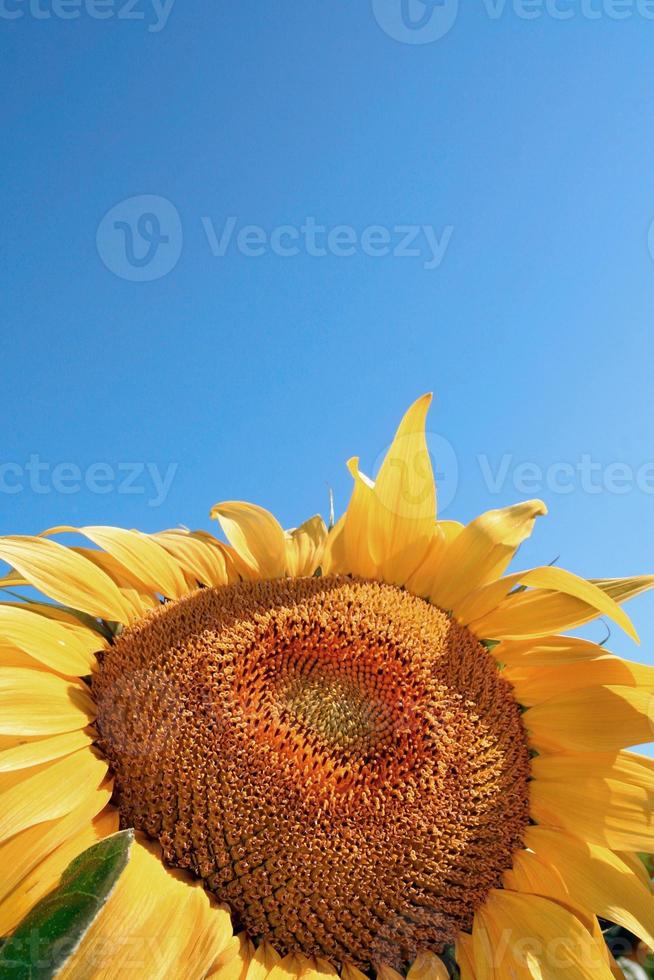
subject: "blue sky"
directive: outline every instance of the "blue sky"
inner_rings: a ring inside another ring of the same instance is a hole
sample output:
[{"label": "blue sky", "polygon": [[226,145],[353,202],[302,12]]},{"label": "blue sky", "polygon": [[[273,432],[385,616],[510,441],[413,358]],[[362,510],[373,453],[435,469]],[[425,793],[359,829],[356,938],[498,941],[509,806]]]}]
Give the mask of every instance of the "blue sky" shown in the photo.
[{"label": "blue sky", "polygon": [[[350,495],[345,460],[355,452],[371,470],[405,408],[420,392],[435,391],[430,440],[443,481],[444,516],[467,520],[483,509],[541,495],[551,510],[520,557],[524,566],[553,561],[595,578],[653,571],[654,452],[652,410],[654,264],[647,239],[654,215],[652,10],[646,0],[471,1],[458,9],[452,0],[432,8],[413,0],[403,21],[400,0],[287,0],[282,4],[205,2],[165,5],[143,0],[2,0],[0,18],[4,68],[4,180],[0,188],[4,264],[2,377],[5,413],[0,460],[0,532],[33,533],[53,524],[113,523],[153,530],[178,524],[208,528],[208,508],[219,499],[248,498],[271,508],[287,526],[327,507],[327,486],[333,487],[338,511]],[[654,662],[654,599],[643,597],[630,604],[644,642],[639,651],[614,632],[612,649]]]}]

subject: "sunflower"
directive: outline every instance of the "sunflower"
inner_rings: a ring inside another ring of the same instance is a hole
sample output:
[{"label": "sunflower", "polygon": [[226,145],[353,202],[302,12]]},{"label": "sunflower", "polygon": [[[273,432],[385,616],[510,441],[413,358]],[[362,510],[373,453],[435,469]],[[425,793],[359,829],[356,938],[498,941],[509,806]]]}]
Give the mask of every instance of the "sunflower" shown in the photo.
[{"label": "sunflower", "polygon": [[[354,487],[347,511],[329,531],[319,516],[288,532],[262,507],[242,502],[220,502],[213,509],[228,544],[203,531],[170,530],[150,535],[111,527],[53,528],[36,537],[0,538],[0,558],[10,566],[0,609],[0,841],[0,935],[7,936],[56,885],[73,858],[122,827],[136,829],[129,861],[108,900],[58,975],[64,977],[220,978],[242,980],[379,976],[381,980],[441,978],[608,978],[621,975],[603,940],[598,917],[624,927],[654,947],[654,896],[636,852],[653,850],[654,762],[624,749],[652,740],[654,669],[621,659],[595,643],[565,634],[600,615],[637,637],[620,603],[654,585],[654,576],[587,581],[554,566],[507,574],[512,558],[546,508],[538,499],[487,512],[467,525],[437,519],[435,486],[424,433],[429,396],[421,397],[406,413],[374,484],[349,460]],[[52,537],[73,531],[85,537],[85,546],[66,547]],[[18,601],[14,590],[24,585],[30,597]]]}]

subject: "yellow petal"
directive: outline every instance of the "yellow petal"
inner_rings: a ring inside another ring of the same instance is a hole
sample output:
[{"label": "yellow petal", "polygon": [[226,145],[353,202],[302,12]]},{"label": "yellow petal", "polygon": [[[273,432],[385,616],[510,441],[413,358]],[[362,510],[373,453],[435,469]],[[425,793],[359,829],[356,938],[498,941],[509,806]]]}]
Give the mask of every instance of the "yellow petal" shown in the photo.
[{"label": "yellow petal", "polygon": [[44,858],[36,868],[21,881],[17,888],[0,903],[0,934],[6,935],[13,931],[36,903],[57,886],[62,874],[69,864],[86,849],[106,837],[117,831],[119,827],[119,816],[117,811],[106,810],[71,837],[67,839]]},{"label": "yellow petal", "polygon": [[427,951],[421,951],[407,973],[407,980],[449,980],[449,972],[444,963],[439,957],[432,953]]},{"label": "yellow petal", "polygon": [[458,934],[455,947],[457,964],[460,972],[460,980],[476,980],[474,965],[473,943],[472,936],[462,932]]},{"label": "yellow petal", "polygon": [[503,640],[493,648],[492,653],[499,663],[517,667],[531,666],[536,667],[552,667],[564,664],[581,662],[601,656],[606,652],[604,648],[593,642],[575,637],[554,636],[523,640]]},{"label": "yellow petal", "polygon": [[286,532],[287,570],[292,577],[298,577],[311,576],[321,564],[324,549],[327,539],[327,529],[321,516],[315,515],[299,527]]},{"label": "yellow petal", "polygon": [[177,562],[154,538],[138,531],[108,526],[90,526],[78,528],[67,526],[60,526],[49,530],[43,534],[78,533],[84,536],[113,557],[132,578],[145,590],[160,594],[171,599],[180,598],[188,593],[188,587]]},{"label": "yellow petal", "polygon": [[106,575],[69,549],[49,539],[14,536],[0,538],[0,559],[14,566],[36,588],[52,599],[87,613],[107,620],[125,622],[128,610],[115,583]]},{"label": "yellow petal", "polygon": [[160,605],[160,600],[154,592],[145,590],[143,585],[112,555],[102,550],[79,547],[71,547],[71,551],[79,555],[106,574],[117,586],[124,604],[127,611],[123,623],[131,623],[140,619],[150,610]]},{"label": "yellow petal", "polygon": [[312,957],[312,963],[311,967],[303,972],[302,976],[302,980],[338,980],[339,975],[336,969],[325,959]]},{"label": "yellow petal", "polygon": [[[63,625],[20,606],[0,605],[0,636],[3,642],[11,643],[31,656],[60,673],[75,676],[84,676],[91,673],[96,661],[87,644],[83,643],[75,632]],[[96,650],[104,644],[97,642]]]},{"label": "yellow petal", "polygon": [[271,513],[256,505],[242,502],[229,501],[214,505],[211,511],[211,517],[218,520],[229,542],[253,573],[262,579],[283,577],[286,570],[286,543],[283,529]]},{"label": "yellow petal", "polygon": [[267,980],[299,980],[310,967],[310,961],[305,957],[299,954],[288,954],[275,965],[271,969],[267,976]]},{"label": "yellow petal", "polygon": [[567,753],[563,755],[541,755],[531,761],[532,775],[540,781],[546,780],[551,781],[578,780],[582,774],[584,778],[612,779],[621,780],[654,793],[654,758],[626,751],[601,753]]},{"label": "yellow petal", "polygon": [[34,740],[24,740],[12,747],[0,751],[0,772],[7,772],[27,768],[60,758],[93,743],[94,737],[88,730],[80,730],[56,735],[49,738]]},{"label": "yellow petal", "polygon": [[544,779],[539,776],[529,784],[531,816],[544,826],[557,827],[576,837],[617,850],[632,851],[654,851],[654,819],[652,815],[652,795],[645,787],[621,778],[619,772],[614,779],[607,775],[595,775],[593,769],[588,777],[581,768],[577,770],[576,778]]},{"label": "yellow petal", "polygon": [[375,544],[374,531],[377,519],[375,513],[377,505],[372,482],[359,471],[359,459],[355,457],[348,461],[347,466],[354,480],[352,495],[345,516],[343,531],[343,548],[346,572],[366,578],[379,578],[378,572],[380,555],[372,550]]},{"label": "yellow petal", "polygon": [[504,887],[512,891],[552,898],[563,905],[577,917],[596,942],[602,958],[615,977],[622,980],[623,975],[617,966],[606,945],[598,919],[592,910],[573,901],[564,880],[559,871],[533,852],[524,849],[514,853],[512,869],[503,875]]},{"label": "yellow petal", "polygon": [[5,734],[41,735],[56,734],[85,728],[94,717],[95,709],[86,687],[79,682],[70,680],[42,671],[23,668],[1,667],[0,672],[0,733]]},{"label": "yellow petal", "polygon": [[449,544],[432,583],[429,594],[432,601],[446,610],[453,610],[471,592],[499,578],[506,569],[520,544],[531,535],[536,517],[548,513],[543,501],[533,500],[503,509],[488,511],[470,523]]},{"label": "yellow petal", "polygon": [[246,976],[246,980],[264,980],[270,971],[281,961],[281,957],[268,942],[264,940],[260,945],[250,963]]},{"label": "yellow petal", "polygon": [[644,863],[638,855],[634,853],[623,851],[616,851],[616,856],[621,859],[639,880],[650,894],[654,894],[654,884]]},{"label": "yellow petal", "polygon": [[154,539],[171,554],[187,574],[191,575],[196,582],[208,587],[225,585],[229,582],[229,578],[225,556],[218,547],[212,547],[196,537],[191,532],[181,529],[174,529],[153,535]]},{"label": "yellow petal", "polygon": [[[494,611],[475,623],[475,633],[486,638],[520,640],[529,637],[540,637],[572,629],[596,618],[598,614],[596,606],[569,595],[542,589],[532,589],[506,598]],[[643,576],[638,578],[607,580],[591,580],[591,584],[596,586],[611,599],[620,603],[654,586],[654,576]]]},{"label": "yellow petal", "polygon": [[386,964],[381,964],[377,970],[377,976],[378,980],[403,980],[402,975]]},{"label": "yellow petal", "polygon": [[322,562],[322,567],[323,575],[329,575],[346,573],[348,571],[345,551],[344,538],[344,532],[346,517],[345,513],[329,531],[327,537],[323,553]]},{"label": "yellow petal", "polygon": [[228,942],[225,948],[216,958],[206,976],[206,980],[245,980],[249,965],[254,955],[254,946],[245,933],[241,933]]},{"label": "yellow petal", "polygon": [[227,946],[232,934],[228,911],[213,907],[201,886],[180,874],[168,871],[162,864],[159,848],[140,838],[133,846],[127,867],[119,879],[105,906],[93,923],[75,952],[58,975],[58,980],[78,980],[81,975],[87,980],[114,980],[118,977],[130,980],[204,977],[223,948]]},{"label": "yellow petal", "polygon": [[610,980],[612,976],[603,952],[593,937],[573,913],[558,903],[542,897],[513,892],[506,890],[492,890],[486,903],[476,914],[473,929],[473,946],[476,976],[481,980],[509,977],[545,980]]},{"label": "yellow petal", "polygon": [[0,842],[25,829],[40,823],[64,816],[83,804],[86,798],[94,795],[107,774],[107,763],[88,749],[83,749],[56,761],[27,770],[0,775],[0,791],[2,798],[0,809]]},{"label": "yellow petal", "polygon": [[573,901],[589,909],[594,913],[628,929],[650,946],[654,948],[654,898],[624,862],[608,848],[575,840],[563,833],[539,827],[529,827],[525,836],[525,843],[540,858],[558,870]]},{"label": "yellow petal", "polygon": [[241,558],[233,547],[220,541],[212,534],[206,531],[196,530],[188,532],[191,537],[199,541],[213,552],[218,552],[215,560],[224,562],[226,571],[228,584],[257,577],[252,570]]},{"label": "yellow petal", "polygon": [[441,526],[434,524],[429,544],[422,559],[408,578],[405,584],[407,590],[412,594],[422,598],[428,598],[432,585],[447,547],[447,538]]},{"label": "yellow petal", "polygon": [[597,579],[592,581],[596,585],[617,602],[621,603],[643,592],[654,588],[654,575],[643,575],[634,577],[610,579]]},{"label": "yellow petal", "polygon": [[397,585],[403,585],[422,560],[430,543],[436,516],[436,493],[433,473],[425,433],[426,416],[433,396],[427,394],[418,399],[409,409],[402,420],[377,476],[374,486],[374,495],[377,505],[374,509],[375,523],[371,530],[374,540],[371,551],[378,556],[381,575],[384,580]]},{"label": "yellow petal", "polygon": [[524,593],[520,592],[513,596],[507,594],[519,585],[545,589],[572,597],[596,609],[596,615],[603,614],[611,618],[619,625],[637,642],[638,637],[628,616],[612,598],[594,584],[558,567],[545,566],[518,573],[499,580],[477,590],[460,603],[455,610],[457,618],[479,636],[493,638],[493,634],[487,632],[487,624],[495,609],[502,603],[507,607],[514,598],[520,599]]},{"label": "yellow petal", "polygon": [[358,968],[351,964],[346,962],[343,966],[341,972],[341,980],[367,980],[366,975],[361,972]]},{"label": "yellow petal", "polygon": [[616,685],[635,686],[654,694],[654,667],[630,662],[611,655],[606,655],[596,659],[549,668],[509,667],[503,671],[503,675],[514,687],[517,698],[521,705],[530,706],[535,705],[566,693],[597,685]]},{"label": "yellow petal", "polygon": [[110,781],[106,780],[102,785],[88,795],[81,804],[65,816],[36,824],[14,835],[6,841],[0,844],[0,899],[3,899],[53,851],[65,841],[83,831],[109,803],[113,787]]},{"label": "yellow petal", "polygon": [[523,717],[533,743],[539,751],[555,749],[598,752],[610,751],[651,741],[654,698],[647,690],[616,685],[603,687],[590,687],[551,699],[528,710]]}]

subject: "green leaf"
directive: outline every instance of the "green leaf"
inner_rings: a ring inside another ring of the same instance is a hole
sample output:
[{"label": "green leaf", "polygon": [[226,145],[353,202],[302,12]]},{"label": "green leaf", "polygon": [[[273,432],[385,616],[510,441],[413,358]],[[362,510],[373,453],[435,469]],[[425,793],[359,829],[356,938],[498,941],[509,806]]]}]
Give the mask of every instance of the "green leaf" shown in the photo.
[{"label": "green leaf", "polygon": [[92,846],[72,861],[63,874],[58,888],[40,901],[25,918],[0,949],[0,980],[50,980],[71,956],[109,897],[128,862],[135,831],[127,830],[113,835]]}]

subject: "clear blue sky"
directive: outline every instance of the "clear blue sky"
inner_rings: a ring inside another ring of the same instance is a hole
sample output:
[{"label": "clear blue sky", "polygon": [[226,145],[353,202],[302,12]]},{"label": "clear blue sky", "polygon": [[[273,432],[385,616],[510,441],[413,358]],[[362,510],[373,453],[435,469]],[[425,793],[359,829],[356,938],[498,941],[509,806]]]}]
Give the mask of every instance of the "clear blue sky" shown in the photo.
[{"label": "clear blue sky", "polygon": [[[345,458],[357,452],[370,470],[407,405],[426,389],[437,393],[430,421],[438,466],[445,465],[446,516],[468,520],[482,509],[542,495],[551,510],[520,557],[523,565],[559,561],[580,574],[600,577],[653,571],[654,455],[652,408],[654,265],[647,243],[654,210],[654,24],[634,2],[620,21],[608,0],[558,0],[569,19],[556,18],[551,4],[532,20],[513,2],[469,0],[441,38],[454,0],[433,11],[412,0],[413,28],[402,21],[398,0],[287,0],[283,3],[176,2],[166,20],[152,3],[33,0],[2,0],[0,18],[4,80],[4,177],[0,189],[5,286],[2,297],[1,533],[32,533],[55,523],[115,523],[150,530],[177,525],[209,527],[208,508],[219,499],[252,499],[272,509],[287,527],[326,507],[328,483],[341,510],[350,492]],[[654,662],[654,599],[645,596],[630,604],[644,642],[639,652],[616,634],[613,650]],[[152,467],[160,480],[172,474],[171,486],[157,492]],[[310,221],[331,231],[310,238]],[[549,470],[558,463],[590,470]]]}]

